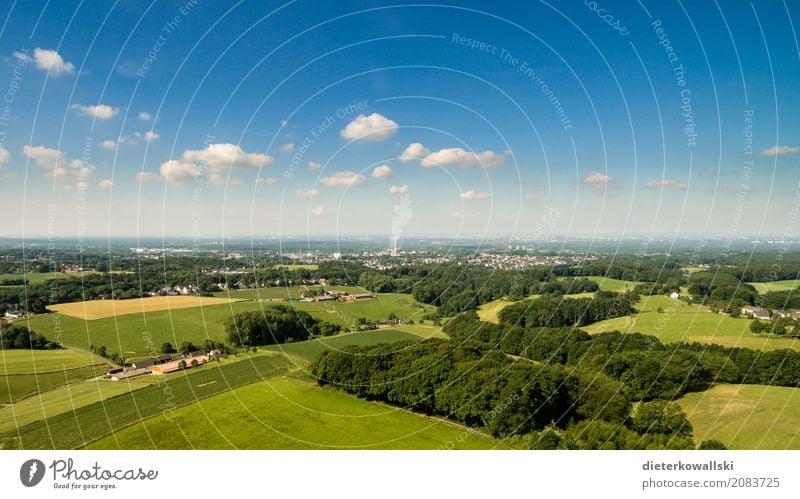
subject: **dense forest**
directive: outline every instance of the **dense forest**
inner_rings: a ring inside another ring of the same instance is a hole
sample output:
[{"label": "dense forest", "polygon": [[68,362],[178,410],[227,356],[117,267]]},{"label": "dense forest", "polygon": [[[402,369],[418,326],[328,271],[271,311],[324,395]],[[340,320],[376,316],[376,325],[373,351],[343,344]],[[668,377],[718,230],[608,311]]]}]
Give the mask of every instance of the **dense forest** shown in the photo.
[{"label": "dense forest", "polygon": [[260,311],[241,312],[228,319],[225,325],[225,329],[228,341],[235,346],[259,346],[306,340],[314,336],[326,336],[338,333],[341,329],[339,325],[321,321],[304,312],[282,305],[277,305],[272,307],[266,307]]},{"label": "dense forest", "polygon": [[311,371],[321,385],[330,385],[366,399],[382,401],[426,414],[450,418],[470,427],[507,439],[516,445],[530,448],[611,449],[694,449],[691,426],[679,406],[661,401],[642,403],[636,412],[620,382],[608,376],[580,368],[533,363],[526,360],[515,360],[483,343],[468,342],[460,343],[443,340],[427,340],[420,343],[351,347],[344,350],[323,352],[312,365]]}]

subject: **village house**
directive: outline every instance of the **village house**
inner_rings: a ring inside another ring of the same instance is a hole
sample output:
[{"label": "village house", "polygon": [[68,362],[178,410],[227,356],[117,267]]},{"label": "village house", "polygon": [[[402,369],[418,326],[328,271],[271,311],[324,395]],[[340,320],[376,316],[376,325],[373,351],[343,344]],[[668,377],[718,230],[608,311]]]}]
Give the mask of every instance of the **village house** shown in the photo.
[{"label": "village house", "polygon": [[[151,371],[153,375],[163,375],[179,371],[182,369],[188,369],[192,368],[192,362],[196,360],[198,364],[203,364],[209,361],[208,356],[203,352],[192,352],[192,354],[184,356],[180,359],[158,365],[152,366]],[[184,363],[184,368],[180,367],[182,362]]]},{"label": "village house", "polygon": [[5,317],[11,319],[16,319],[20,318],[24,315],[23,314],[20,310],[14,309],[5,312]]},{"label": "village house", "polygon": [[373,299],[374,295],[370,293],[357,293],[355,294],[351,294],[344,297],[344,299],[349,301],[356,300]]},{"label": "village house", "polygon": [[771,317],[770,310],[766,309],[749,305],[748,305],[741,308],[741,314],[750,317],[758,319],[770,319]]}]

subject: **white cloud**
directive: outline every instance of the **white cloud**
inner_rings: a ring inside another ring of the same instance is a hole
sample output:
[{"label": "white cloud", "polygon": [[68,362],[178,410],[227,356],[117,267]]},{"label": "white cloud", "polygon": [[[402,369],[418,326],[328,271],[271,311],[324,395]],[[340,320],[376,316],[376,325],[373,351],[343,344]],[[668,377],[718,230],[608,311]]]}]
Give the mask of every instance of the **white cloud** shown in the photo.
[{"label": "white cloud", "polygon": [[391,177],[392,173],[392,169],[387,165],[382,165],[375,167],[371,175],[372,177],[382,179]]},{"label": "white cloud", "polygon": [[389,190],[389,193],[393,195],[398,195],[402,196],[408,194],[409,190],[408,186],[406,185],[392,185]]},{"label": "white cloud", "polygon": [[161,176],[155,173],[149,172],[138,172],[135,176],[136,180],[141,183],[144,182],[159,180]]},{"label": "white cloud", "polygon": [[421,159],[430,154],[432,152],[426,148],[420,143],[412,143],[402,152],[399,158],[402,161],[408,161],[416,159]]},{"label": "white cloud", "polygon": [[368,116],[364,115],[359,115],[344,128],[339,132],[342,138],[350,140],[361,139],[375,141],[381,141],[390,137],[396,133],[398,128],[398,124],[392,120],[385,117],[377,113],[374,113]]},{"label": "white cloud", "polygon": [[152,118],[151,114],[147,112],[143,111],[138,113],[138,118],[143,121],[150,121]]},{"label": "white cloud", "polygon": [[64,74],[70,75],[74,73],[75,68],[73,64],[66,61],[54,50],[35,48],[32,59],[27,53],[21,52],[14,52],[13,56],[19,59],[27,62],[34,61],[37,68],[44,71],[49,71],[50,74],[56,76]]},{"label": "white cloud", "polygon": [[315,189],[310,189],[306,190],[300,190],[296,191],[296,195],[299,197],[311,197],[315,196],[319,194],[319,190]]},{"label": "white cloud", "polygon": [[239,183],[241,181],[230,177],[230,170],[234,168],[245,169],[256,169],[262,166],[268,166],[273,162],[273,158],[269,155],[257,153],[247,153],[237,145],[226,143],[211,144],[203,150],[185,150],[179,160],[171,160],[162,164],[160,170],[162,176],[171,182],[180,185],[191,179],[207,174],[209,184],[216,186]]},{"label": "white cloud", "polygon": [[114,141],[109,139],[103,141],[98,145],[101,147],[107,149],[112,150],[116,149],[117,145],[118,144]]},{"label": "white cloud", "polygon": [[340,187],[345,186],[352,186],[361,184],[365,178],[364,176],[351,171],[343,171],[341,172],[337,172],[330,176],[321,178],[320,181],[323,185]]},{"label": "white cloud", "polygon": [[61,151],[41,146],[33,146],[27,145],[23,147],[23,154],[35,162],[38,166],[44,170],[46,176],[58,178],[77,178],[85,180],[91,177],[95,170],[95,166],[87,162],[76,159],[69,160],[66,155]]},{"label": "white cloud", "polygon": [[112,188],[114,184],[111,180],[110,180],[105,179],[98,182],[98,187],[103,190],[108,190]]},{"label": "white cloud", "polygon": [[325,210],[324,206],[320,205],[311,209],[310,213],[314,216],[320,216],[325,214]]},{"label": "white cloud", "polygon": [[78,104],[74,104],[69,107],[81,115],[93,117],[100,120],[104,120],[112,118],[119,112],[119,108],[114,108],[104,104],[86,106]]},{"label": "white cloud", "polygon": [[313,161],[309,161],[307,165],[307,168],[311,171],[318,171],[322,168],[322,164]]},{"label": "white cloud", "polygon": [[145,133],[144,131],[143,137],[145,141],[150,142],[160,139],[160,135],[154,132],[150,131],[146,131]]},{"label": "white cloud", "polygon": [[681,181],[677,181],[669,179],[662,179],[660,180],[649,180],[645,183],[645,187],[650,188],[669,188],[679,190],[683,190],[688,187],[687,183]]},{"label": "white cloud", "polygon": [[498,154],[489,150],[480,153],[476,153],[467,151],[462,148],[446,148],[429,154],[424,157],[421,162],[421,166],[426,167],[431,167],[456,166],[461,167],[480,166],[485,168],[498,166],[504,163],[506,157],[505,154]]},{"label": "white cloud", "polygon": [[9,151],[7,149],[3,148],[0,147],[0,165],[2,165],[7,164],[10,160],[11,156]]},{"label": "white cloud", "polygon": [[483,200],[488,199],[491,197],[489,193],[485,192],[480,192],[473,190],[469,190],[460,193],[459,198],[462,200]]},{"label": "white cloud", "polygon": [[287,153],[291,153],[295,151],[295,147],[294,143],[288,143],[286,144],[285,144],[280,147],[280,151]]},{"label": "white cloud", "polygon": [[593,172],[588,173],[584,179],[584,182],[590,185],[594,188],[600,190],[604,189],[608,183],[614,182],[614,178],[610,176],[602,174],[596,171],[591,171]]},{"label": "white cloud", "polygon": [[255,184],[258,185],[275,185],[279,182],[277,178],[256,178],[255,180]]},{"label": "white cloud", "polygon": [[765,156],[776,156],[792,154],[800,153],[800,146],[775,146],[762,150],[758,155]]}]

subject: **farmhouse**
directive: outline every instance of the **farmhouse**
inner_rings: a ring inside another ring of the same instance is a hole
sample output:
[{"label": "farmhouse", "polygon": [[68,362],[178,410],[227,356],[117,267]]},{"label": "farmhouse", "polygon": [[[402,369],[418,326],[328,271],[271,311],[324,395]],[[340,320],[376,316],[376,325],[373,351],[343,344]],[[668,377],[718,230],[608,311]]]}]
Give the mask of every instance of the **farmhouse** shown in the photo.
[{"label": "farmhouse", "polygon": [[[193,361],[197,361],[198,364],[202,364],[208,361],[208,357],[203,353],[202,355],[187,356],[178,360],[176,360],[158,365],[153,366],[151,369],[152,375],[164,375],[170,373],[179,371],[182,369],[191,369]],[[181,367],[181,363],[184,363],[184,368]]]},{"label": "farmhouse", "polygon": [[747,316],[752,317],[758,319],[770,319],[771,315],[769,310],[762,308],[748,305],[741,308],[741,314]]},{"label": "farmhouse", "polygon": [[774,312],[780,317],[783,318],[800,319],[800,310],[794,309],[792,310],[782,310]]},{"label": "farmhouse", "polygon": [[153,366],[165,363],[171,361],[172,359],[170,355],[165,354],[146,359],[132,362],[132,367],[135,369],[148,369]]},{"label": "farmhouse", "polygon": [[24,315],[21,311],[14,309],[6,311],[5,316],[6,317],[10,319],[15,319],[20,318]]},{"label": "farmhouse", "polygon": [[356,293],[358,294],[353,294],[345,296],[344,299],[350,301],[355,300],[359,300],[370,299],[374,298],[374,295],[370,293]]},{"label": "farmhouse", "polygon": [[327,301],[332,301],[336,300],[336,297],[329,295],[320,295],[322,296],[317,296],[312,298],[312,300],[316,302]]},{"label": "farmhouse", "polygon": [[679,299],[680,298],[680,294],[677,292],[672,292],[670,295],[670,299],[675,300]]}]

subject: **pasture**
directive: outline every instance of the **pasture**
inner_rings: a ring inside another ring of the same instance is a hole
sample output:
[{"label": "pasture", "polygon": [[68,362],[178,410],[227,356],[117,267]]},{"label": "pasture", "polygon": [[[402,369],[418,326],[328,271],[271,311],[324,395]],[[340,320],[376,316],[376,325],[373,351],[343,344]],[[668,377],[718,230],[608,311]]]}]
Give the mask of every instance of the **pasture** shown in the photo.
[{"label": "pasture", "polygon": [[40,373],[50,371],[60,371],[103,363],[100,359],[82,351],[74,349],[40,350],[11,349],[9,350],[0,350],[0,375]]},{"label": "pasture", "polygon": [[664,296],[643,296],[636,308],[640,311],[633,315],[604,320],[581,328],[592,334],[613,331],[642,333],[657,336],[663,343],[673,343],[681,341],[717,344],[728,347],[742,347],[765,350],[785,348],[800,349],[800,341],[791,338],[763,334],[757,335],[750,332],[749,320],[741,318],[737,319],[725,315],[712,312],[707,306],[691,304],[678,300],[672,300]]},{"label": "pasture", "polygon": [[335,336],[307,341],[268,346],[261,349],[284,353],[292,357],[298,357],[306,362],[310,362],[323,351],[328,349],[339,350],[344,347],[356,345],[361,346],[382,343],[392,343],[402,341],[420,341],[420,336],[409,333],[392,329],[375,330],[342,334]]},{"label": "pasture", "polygon": [[0,274],[0,283],[7,280],[26,278],[29,284],[39,284],[45,282],[49,279],[54,278],[67,278],[72,276],[72,274],[58,273],[49,273],[45,272],[43,273],[27,273],[23,274],[19,273],[9,274],[10,273]]},{"label": "pasture", "polygon": [[631,281],[615,279],[602,276],[586,276],[587,279],[598,283],[601,290],[607,291],[622,292],[633,289],[637,285],[642,283],[638,281]]},{"label": "pasture", "polygon": [[233,302],[230,298],[190,296],[154,296],[150,297],[119,300],[94,300],[53,305],[47,306],[48,309],[70,317],[86,320],[95,320],[130,314],[145,314],[151,312],[209,306]]},{"label": "pasture", "polygon": [[782,281],[762,282],[753,282],[749,283],[756,289],[759,294],[762,294],[773,291],[789,291],[795,289],[800,288],[800,280],[780,280]]},{"label": "pasture", "polygon": [[750,450],[770,449],[775,450],[800,449],[800,388],[773,387],[758,385],[735,385],[723,384],[714,387],[707,391],[687,394],[677,401],[685,411],[694,428],[694,438],[696,442],[709,439],[716,439],[724,443],[728,448]]},{"label": "pasture", "polygon": [[291,377],[272,379],[239,388],[178,409],[172,413],[170,419],[156,416],[86,446],[91,449],[184,449],[191,448],[214,449],[436,449],[450,444],[459,449],[490,449],[499,444],[488,436],[467,430],[452,423],[419,415],[405,410],[363,400],[334,389],[320,387],[309,380]]},{"label": "pasture", "polygon": [[[322,289],[322,286],[311,286],[300,285],[296,286],[279,286],[248,289],[222,291],[212,294],[216,297],[221,297],[242,300],[273,300],[277,299],[288,300],[299,300],[303,292]],[[329,286],[324,289],[331,290],[338,290],[345,291],[349,293],[359,293],[366,292],[364,288],[353,286]]]},{"label": "pasture", "polygon": [[293,302],[292,305],[298,310],[304,311],[321,320],[341,325],[348,328],[352,328],[356,326],[359,318],[365,318],[372,321],[386,320],[390,314],[394,314],[398,317],[416,321],[435,310],[434,306],[422,304],[414,300],[411,295],[395,293],[378,294],[372,299],[337,302],[339,301],[319,302]]}]

